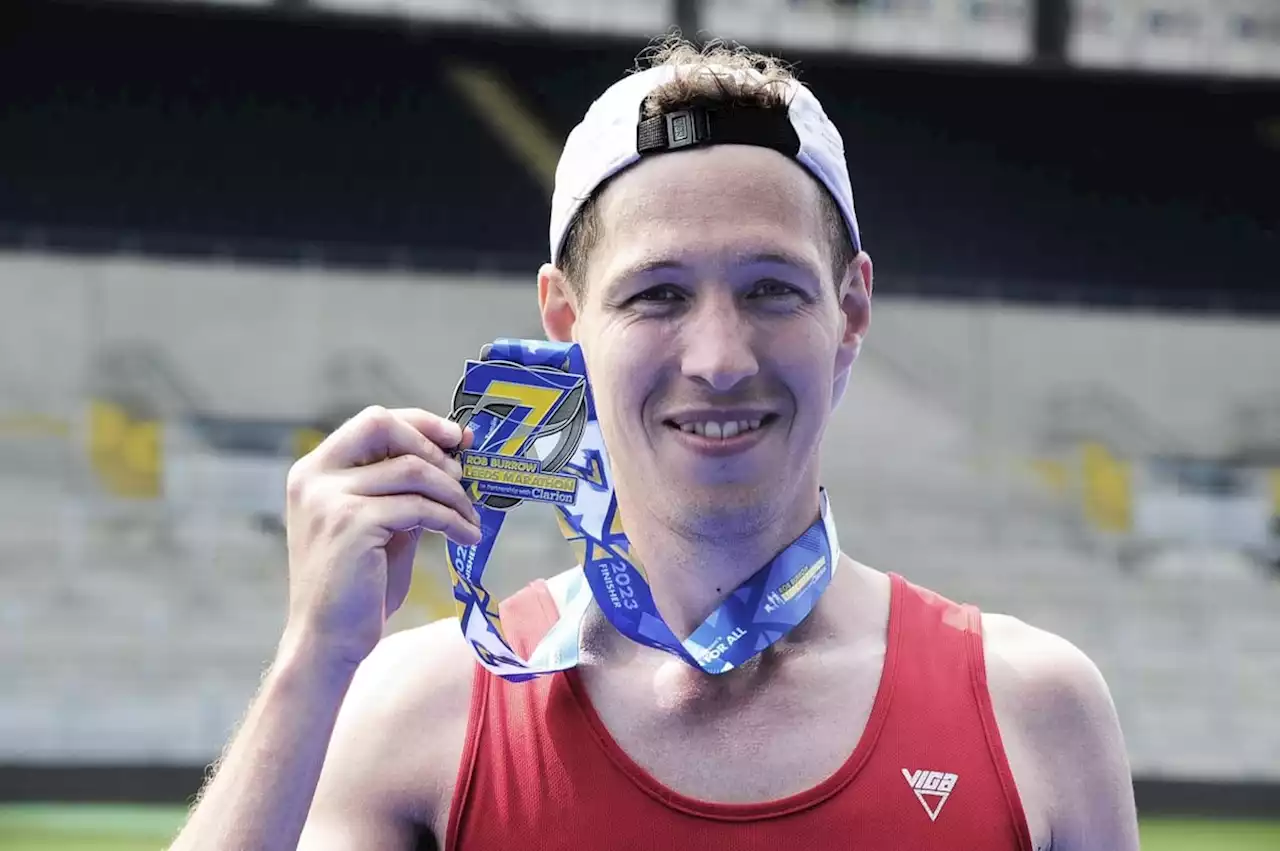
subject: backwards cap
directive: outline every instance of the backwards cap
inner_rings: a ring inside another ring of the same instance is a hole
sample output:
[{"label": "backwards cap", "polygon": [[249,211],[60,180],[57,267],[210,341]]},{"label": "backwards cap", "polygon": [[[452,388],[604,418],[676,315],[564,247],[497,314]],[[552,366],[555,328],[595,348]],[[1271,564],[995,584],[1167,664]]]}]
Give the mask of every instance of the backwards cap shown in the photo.
[{"label": "backwards cap", "polygon": [[844,219],[855,252],[860,250],[860,239],[842,138],[811,91],[794,79],[774,84],[787,87],[785,119],[780,111],[737,107],[680,110],[641,121],[641,105],[650,92],[687,72],[765,78],[756,71],[699,66],[661,65],[627,76],[612,85],[593,104],[568,137],[556,170],[550,225],[550,261],[558,266],[567,230],[581,207],[600,185],[644,156],[706,144],[752,144],[773,148],[795,159],[823,184],[834,199]]}]

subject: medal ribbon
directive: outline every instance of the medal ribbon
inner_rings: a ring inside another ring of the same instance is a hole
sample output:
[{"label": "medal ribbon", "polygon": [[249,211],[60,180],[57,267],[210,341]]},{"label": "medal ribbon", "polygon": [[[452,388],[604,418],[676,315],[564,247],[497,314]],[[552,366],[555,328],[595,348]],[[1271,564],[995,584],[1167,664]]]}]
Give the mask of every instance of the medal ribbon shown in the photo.
[{"label": "medal ribbon", "polygon": [[[579,345],[504,338],[494,341],[480,360],[468,360],[456,393],[453,418],[476,433],[472,449],[462,453],[463,481],[481,517],[482,541],[469,547],[446,541],[453,593],[462,631],[484,667],[509,681],[521,681],[571,668],[578,663],[580,629],[593,598],[613,626],[632,641],[673,654],[706,673],[719,674],[737,667],[781,638],[808,616],[833,576],[840,550],[825,490],[820,493],[820,516],[801,536],[738,587],[683,641],[677,638],[657,611],[644,570],[624,532],[581,350]],[[525,661],[505,639],[496,601],[481,582],[506,513],[524,500],[551,502],[556,507],[560,529],[580,559],[582,571],[572,579],[560,617]]]}]

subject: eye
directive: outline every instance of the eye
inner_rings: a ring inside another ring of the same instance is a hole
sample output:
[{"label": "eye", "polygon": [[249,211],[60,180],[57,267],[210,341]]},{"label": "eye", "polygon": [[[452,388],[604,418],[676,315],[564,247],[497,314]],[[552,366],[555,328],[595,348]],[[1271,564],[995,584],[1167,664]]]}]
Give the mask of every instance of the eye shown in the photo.
[{"label": "eye", "polygon": [[764,279],[756,283],[750,292],[749,297],[756,298],[774,298],[804,295],[796,286],[774,279]]},{"label": "eye", "polygon": [[660,285],[646,289],[632,297],[629,301],[633,303],[658,304],[673,304],[684,299],[684,293],[674,285]]}]

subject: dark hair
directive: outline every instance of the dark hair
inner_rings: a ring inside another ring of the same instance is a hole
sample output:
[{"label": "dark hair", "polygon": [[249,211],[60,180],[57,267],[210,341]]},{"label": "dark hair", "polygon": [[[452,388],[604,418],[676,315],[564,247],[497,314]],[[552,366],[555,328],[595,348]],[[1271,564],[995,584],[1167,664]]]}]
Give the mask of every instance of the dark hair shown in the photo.
[{"label": "dark hair", "polygon": [[[641,56],[641,61],[648,60],[648,67],[677,66],[681,71],[675,79],[657,88],[647,96],[642,105],[642,119],[696,106],[709,107],[728,105],[787,110],[787,89],[796,76],[780,60],[717,41],[700,48],[677,35],[662,38]],[[602,226],[598,202],[603,183],[584,203],[569,224],[560,253],[559,266],[575,294],[580,297],[586,292],[589,258],[601,236]],[[821,214],[826,225],[834,280],[837,287],[855,255],[847,225],[834,199],[820,183]],[[725,71],[752,70],[752,75],[726,75]]]}]

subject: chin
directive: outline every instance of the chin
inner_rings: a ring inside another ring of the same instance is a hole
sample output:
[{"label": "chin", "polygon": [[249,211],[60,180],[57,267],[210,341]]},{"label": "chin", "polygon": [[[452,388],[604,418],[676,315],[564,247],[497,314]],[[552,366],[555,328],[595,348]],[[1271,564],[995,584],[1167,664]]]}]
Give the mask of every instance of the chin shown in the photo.
[{"label": "chin", "polygon": [[663,491],[663,506],[683,518],[684,522],[692,526],[712,525],[722,530],[726,523],[737,532],[747,534],[759,528],[762,517],[776,513],[774,501],[777,497],[777,491],[760,482],[715,482],[670,478]]}]

